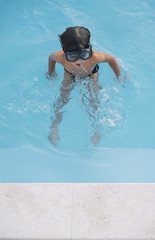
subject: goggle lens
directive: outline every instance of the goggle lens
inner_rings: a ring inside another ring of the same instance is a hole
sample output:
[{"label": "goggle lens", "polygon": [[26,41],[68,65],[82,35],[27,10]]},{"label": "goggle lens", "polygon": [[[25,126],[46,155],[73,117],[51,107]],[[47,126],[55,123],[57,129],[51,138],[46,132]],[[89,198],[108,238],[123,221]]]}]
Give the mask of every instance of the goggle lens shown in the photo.
[{"label": "goggle lens", "polygon": [[74,53],[75,54],[71,53],[67,53],[69,54],[66,54],[66,57],[68,61],[76,61],[78,56],[78,54]]}]

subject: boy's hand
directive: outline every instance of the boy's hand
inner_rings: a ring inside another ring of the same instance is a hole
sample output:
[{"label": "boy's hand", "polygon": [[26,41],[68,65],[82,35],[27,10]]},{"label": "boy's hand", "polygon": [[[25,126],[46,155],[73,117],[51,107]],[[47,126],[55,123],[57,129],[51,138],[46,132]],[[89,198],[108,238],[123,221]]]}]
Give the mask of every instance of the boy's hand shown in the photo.
[{"label": "boy's hand", "polygon": [[46,77],[49,81],[51,79],[55,80],[57,76],[57,73],[54,71],[51,76],[50,76],[49,72],[46,72]]},{"label": "boy's hand", "polygon": [[46,72],[46,77],[49,81],[51,77],[50,76],[48,72]]},{"label": "boy's hand", "polygon": [[122,75],[120,71],[119,74],[116,76],[118,81],[120,81],[122,77]]}]

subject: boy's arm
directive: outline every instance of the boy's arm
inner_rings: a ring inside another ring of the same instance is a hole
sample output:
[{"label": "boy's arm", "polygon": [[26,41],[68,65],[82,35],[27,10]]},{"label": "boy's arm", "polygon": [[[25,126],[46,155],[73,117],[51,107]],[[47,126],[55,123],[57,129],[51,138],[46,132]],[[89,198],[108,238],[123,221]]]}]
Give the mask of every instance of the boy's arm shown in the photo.
[{"label": "boy's arm", "polygon": [[103,63],[104,62],[108,62],[109,66],[113,69],[114,72],[117,77],[118,79],[121,73],[120,72],[120,67],[118,63],[115,58],[111,55],[104,53],[100,53],[100,57]]},{"label": "boy's arm", "polygon": [[120,75],[120,67],[118,63],[114,57],[110,55],[109,55],[108,59],[108,63],[113,70],[117,77],[118,79]]},{"label": "boy's arm", "polygon": [[55,52],[51,54],[48,59],[48,73],[50,76],[55,73],[55,67],[56,61],[55,56]]}]

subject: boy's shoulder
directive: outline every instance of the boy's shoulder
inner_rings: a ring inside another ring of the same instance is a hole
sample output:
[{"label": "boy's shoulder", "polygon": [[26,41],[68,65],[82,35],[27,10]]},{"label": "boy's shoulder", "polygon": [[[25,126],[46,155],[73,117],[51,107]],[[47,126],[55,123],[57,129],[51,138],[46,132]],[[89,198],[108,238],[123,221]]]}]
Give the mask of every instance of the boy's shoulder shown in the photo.
[{"label": "boy's shoulder", "polygon": [[103,52],[99,52],[93,49],[93,55],[97,63],[99,63],[107,61],[107,59],[109,55]]},{"label": "boy's shoulder", "polygon": [[63,62],[65,55],[63,50],[59,50],[61,51],[56,51],[52,53],[49,57],[55,61],[61,63]]}]

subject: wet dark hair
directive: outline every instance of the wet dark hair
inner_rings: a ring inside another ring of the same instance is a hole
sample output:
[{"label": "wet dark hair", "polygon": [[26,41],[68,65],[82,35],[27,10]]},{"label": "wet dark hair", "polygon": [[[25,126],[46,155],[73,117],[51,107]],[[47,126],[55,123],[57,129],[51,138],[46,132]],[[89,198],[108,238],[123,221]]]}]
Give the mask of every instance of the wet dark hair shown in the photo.
[{"label": "wet dark hair", "polygon": [[71,27],[67,28],[65,32],[60,35],[59,36],[59,40],[60,40],[63,51],[66,52],[78,51],[85,48],[89,48],[90,44],[90,37],[91,35],[88,29],[84,27],[81,27],[77,26],[75,27]]}]

